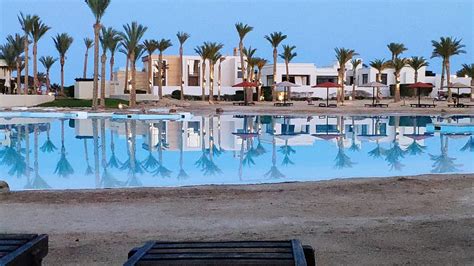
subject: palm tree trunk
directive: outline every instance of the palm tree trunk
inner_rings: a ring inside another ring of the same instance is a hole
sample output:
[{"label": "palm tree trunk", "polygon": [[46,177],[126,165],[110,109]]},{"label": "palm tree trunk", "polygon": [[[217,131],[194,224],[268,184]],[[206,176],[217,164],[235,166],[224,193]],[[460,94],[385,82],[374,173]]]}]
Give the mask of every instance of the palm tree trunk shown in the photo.
[{"label": "palm tree trunk", "polygon": [[50,83],[50,75],[49,68],[46,73],[46,81],[47,93],[49,93],[51,88]]},{"label": "palm tree trunk", "polygon": [[17,60],[16,64],[17,70],[16,69],[17,73],[17,92],[16,92],[19,96],[21,93],[21,64],[20,60]]},{"label": "palm tree trunk", "polygon": [[445,65],[446,67],[445,62],[447,60],[443,59],[442,66],[441,80],[440,87],[439,89],[442,90],[444,85],[445,75]]},{"label": "palm tree trunk", "polygon": [[29,42],[28,35],[25,35],[24,46],[24,68],[25,72],[24,81],[24,89],[23,94],[28,94],[28,86],[29,68],[28,62],[29,60]]},{"label": "palm tree trunk", "polygon": [[209,66],[210,68],[209,72],[210,72],[209,90],[209,98],[208,100],[210,104],[213,104],[214,90],[214,64],[211,62]]},{"label": "palm tree trunk", "polygon": [[106,73],[106,53],[105,49],[101,57],[101,80],[100,97],[99,106],[102,108],[106,107],[105,106],[105,99],[106,81],[106,77],[105,79]]},{"label": "palm tree trunk", "polygon": [[417,83],[418,81],[418,70],[415,70],[414,77],[414,83]]},{"label": "palm tree trunk", "polygon": [[201,85],[202,91],[201,100],[204,101],[205,101],[205,85],[206,81],[205,77],[206,71],[206,65],[205,60],[203,60],[202,65],[202,74]]},{"label": "palm tree trunk", "polygon": [[34,88],[35,92],[34,92],[36,95],[36,91],[38,87],[38,83],[37,66],[37,42],[34,42],[33,47],[33,65],[34,83]]},{"label": "palm tree trunk", "polygon": [[125,76],[124,89],[124,93],[130,92],[129,91],[128,81],[129,77],[129,69],[130,59],[128,55],[127,54],[126,65]]},{"label": "palm tree trunk", "polygon": [[[289,82],[290,82],[289,77],[289,63],[286,59],[285,61],[286,71],[286,81]],[[291,96],[291,94],[290,87],[287,87],[287,95],[283,96],[287,98],[287,100],[290,100]]]},{"label": "palm tree trunk", "polygon": [[60,60],[61,70],[61,95],[64,96],[65,96],[64,87],[64,69],[65,59],[63,55]]},{"label": "palm tree trunk", "polygon": [[353,81],[352,96],[352,100],[355,100],[356,96],[356,85],[357,75],[356,75],[357,73],[355,67],[353,70]]},{"label": "palm tree trunk", "polygon": [[221,69],[222,61],[219,61],[218,74],[218,96],[217,101],[219,102],[221,99],[221,88],[222,76]]},{"label": "palm tree trunk", "polygon": [[[450,61],[448,57],[445,62],[446,72],[447,87],[448,86],[450,86]],[[450,87],[448,87],[448,102],[452,102],[452,91]]]},{"label": "palm tree trunk", "polygon": [[110,59],[110,81],[113,81],[113,73],[114,59],[114,55],[112,52]]},{"label": "palm tree trunk", "polygon": [[102,118],[100,122],[101,132],[101,148],[102,158],[101,163],[102,161],[102,166],[104,169],[105,172],[107,166],[106,146],[106,135],[105,120],[103,119]]},{"label": "palm tree trunk", "polygon": [[131,88],[129,106],[131,107],[135,107],[136,105],[136,79],[135,60],[135,55],[133,51],[130,56],[131,70]]},{"label": "palm tree trunk", "polygon": [[[243,50],[244,48],[243,41],[244,40],[240,39],[239,44],[239,53],[241,66],[242,80],[245,81],[246,81],[246,71],[244,59]],[[244,102],[248,103],[247,88],[244,87],[243,89],[244,95]]]},{"label": "palm tree trunk", "polygon": [[341,86],[340,91],[341,89],[340,97],[341,103],[344,103],[345,99],[345,68],[343,67],[341,71]]},{"label": "palm tree trunk", "polygon": [[163,66],[163,58],[162,53],[161,51],[159,55],[158,70],[158,83],[159,87],[158,89],[159,99],[161,100],[163,96],[163,90],[162,86],[163,86],[162,82]]},{"label": "palm tree trunk", "polygon": [[98,123],[97,119],[93,119],[92,122],[93,135],[94,149],[94,166],[95,180],[95,184],[97,188],[99,187],[100,183],[99,161],[99,149],[98,130]]},{"label": "palm tree trunk", "polygon": [[99,62],[99,32],[101,28],[99,21],[96,21],[96,22],[93,27],[94,27],[94,75],[93,88],[92,103],[92,107],[93,109],[97,109],[98,99],[98,88]]},{"label": "palm tree trunk", "polygon": [[472,75],[471,78],[471,90],[470,101],[473,102],[474,102],[474,75]]},{"label": "palm tree trunk", "polygon": [[273,84],[271,84],[272,88],[272,101],[276,101],[277,97],[276,96],[276,90],[275,86],[277,79],[276,74],[277,76],[277,58],[278,54],[276,46],[273,50],[273,58],[274,62],[273,67]]},{"label": "palm tree trunk", "polygon": [[153,93],[152,92],[153,83],[152,76],[153,71],[152,70],[152,61],[151,54],[149,54],[148,59],[148,82],[149,84],[147,92],[149,94]]},{"label": "palm tree trunk", "polygon": [[88,55],[88,49],[86,48],[85,56],[84,60],[83,73],[83,78],[86,79],[87,77],[87,71]]},{"label": "palm tree trunk", "polygon": [[261,79],[261,69],[257,70],[259,71],[257,77],[258,86],[257,91],[257,101],[261,102],[261,93],[262,85],[260,81]]},{"label": "palm tree trunk", "polygon": [[400,84],[399,75],[397,72],[396,76],[395,93],[395,97],[394,102],[399,102],[400,100]]},{"label": "palm tree trunk", "polygon": [[[376,90],[376,103],[379,103],[380,101],[379,94],[380,96],[380,87],[377,87]],[[381,83],[381,79],[382,73],[380,70],[377,75],[377,82]]]},{"label": "palm tree trunk", "polygon": [[180,64],[180,83],[180,92],[181,90],[180,100],[183,101],[184,99],[184,88],[183,67],[183,47],[181,43],[179,50]]}]

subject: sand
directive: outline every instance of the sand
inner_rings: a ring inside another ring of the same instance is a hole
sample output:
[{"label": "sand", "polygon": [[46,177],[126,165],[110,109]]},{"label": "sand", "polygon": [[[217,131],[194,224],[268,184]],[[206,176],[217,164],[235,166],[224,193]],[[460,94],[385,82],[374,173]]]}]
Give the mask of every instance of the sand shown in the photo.
[{"label": "sand", "polygon": [[46,233],[50,235],[50,251],[44,265],[121,265],[126,259],[128,250],[149,240],[231,240],[254,239],[282,239],[297,238],[316,249],[317,262],[321,265],[372,265],[391,264],[470,265],[474,264],[474,174],[460,175],[427,175],[396,178],[344,179],[315,182],[236,186],[213,186],[170,188],[31,192],[16,192],[0,195],[0,232],[29,232]]}]

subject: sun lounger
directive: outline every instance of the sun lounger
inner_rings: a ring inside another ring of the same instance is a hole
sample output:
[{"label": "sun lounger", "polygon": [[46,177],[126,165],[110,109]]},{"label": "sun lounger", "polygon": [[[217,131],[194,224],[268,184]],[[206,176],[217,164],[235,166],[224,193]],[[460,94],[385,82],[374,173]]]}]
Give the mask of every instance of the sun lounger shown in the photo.
[{"label": "sun lounger", "polygon": [[318,107],[326,107],[333,108],[337,108],[337,104],[330,104],[326,105],[326,103],[319,103]]},{"label": "sun lounger", "polygon": [[436,104],[410,104],[411,107],[420,108],[435,108],[436,106]]},{"label": "sun lounger", "polygon": [[123,266],[142,265],[256,265],[260,266],[269,265],[296,265],[298,266],[315,265],[314,249],[310,246],[302,246],[299,240],[290,240],[286,241],[239,241],[217,242],[163,242],[153,241],[147,242],[144,246],[133,249],[128,253],[128,261]]},{"label": "sun lounger", "polygon": [[448,104],[448,107],[453,108],[467,108],[474,107],[474,105],[467,104],[461,103],[457,103],[459,104]]},{"label": "sun lounger", "polygon": [[287,103],[281,102],[276,102],[278,103],[274,103],[274,106],[282,107],[283,105],[283,107],[286,106],[293,106],[293,103],[291,102],[285,102]]},{"label": "sun lounger", "polygon": [[48,235],[26,234],[0,234],[0,265],[41,265],[43,259],[48,253]]},{"label": "sun lounger", "polygon": [[248,103],[244,102],[234,102],[233,105],[244,106],[256,105],[255,104],[254,102],[246,102]]},{"label": "sun lounger", "polygon": [[375,103],[373,104],[365,104],[365,107],[373,107],[377,108],[378,107],[383,108],[387,108],[388,106],[388,104],[380,103]]}]

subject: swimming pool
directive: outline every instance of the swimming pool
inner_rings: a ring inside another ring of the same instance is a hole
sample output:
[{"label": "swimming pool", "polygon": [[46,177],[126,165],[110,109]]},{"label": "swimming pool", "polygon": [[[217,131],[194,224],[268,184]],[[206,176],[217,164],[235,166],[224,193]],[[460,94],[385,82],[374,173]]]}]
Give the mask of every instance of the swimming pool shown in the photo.
[{"label": "swimming pool", "polygon": [[454,116],[446,118],[431,116],[253,116],[218,115],[206,116],[187,116],[183,119],[173,120],[121,119],[117,117],[71,118],[13,116],[0,118],[0,179],[8,182],[12,190],[45,189],[83,189],[125,187],[168,187],[211,184],[246,184],[324,180],[336,178],[401,176],[431,173],[474,173],[474,116]]}]

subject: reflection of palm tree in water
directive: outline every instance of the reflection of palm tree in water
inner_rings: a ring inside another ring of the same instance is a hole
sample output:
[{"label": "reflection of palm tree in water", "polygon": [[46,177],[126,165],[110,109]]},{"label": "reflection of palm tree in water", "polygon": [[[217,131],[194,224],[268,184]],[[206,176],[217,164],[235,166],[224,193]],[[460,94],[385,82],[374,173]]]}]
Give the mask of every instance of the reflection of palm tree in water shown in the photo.
[{"label": "reflection of palm tree in water", "polygon": [[271,121],[272,131],[272,165],[269,171],[264,174],[265,177],[274,179],[283,178],[286,176],[280,172],[276,165],[277,157],[276,147],[275,128],[275,124],[274,117],[272,117],[272,123]]},{"label": "reflection of palm tree in water", "polygon": [[387,150],[385,154],[385,159],[390,167],[391,170],[401,170],[404,165],[399,161],[404,157],[405,151],[400,147],[398,142],[397,139],[397,129],[399,125],[400,117],[395,115],[394,120],[394,136],[390,149]]},{"label": "reflection of palm tree in water", "polygon": [[83,140],[84,150],[85,158],[87,166],[86,167],[85,175],[91,175],[93,172],[92,167],[90,165],[88,151],[88,145],[87,140],[85,137]]},{"label": "reflection of palm tree in water", "polygon": [[163,136],[162,137],[163,132],[162,132],[164,124],[163,123],[165,122],[161,121],[158,124],[158,142],[157,146],[158,150],[158,166],[152,175],[156,176],[160,175],[162,177],[170,177],[172,171],[165,167],[163,163],[163,150],[167,149],[169,145],[166,142]]},{"label": "reflection of palm tree in water", "polygon": [[40,148],[41,151],[43,152],[50,153],[56,150],[57,150],[57,148],[51,140],[50,137],[50,128],[51,126],[49,122],[47,125],[47,138],[43,145]]},{"label": "reflection of palm tree in water", "polygon": [[153,172],[159,165],[159,164],[158,160],[154,157],[152,153],[153,149],[152,144],[152,133],[153,125],[150,125],[148,129],[148,155],[146,159],[142,162],[142,165],[144,169],[150,172]]},{"label": "reflection of palm tree in water", "polygon": [[423,154],[426,148],[427,147],[422,145],[417,142],[416,137],[420,135],[419,132],[419,127],[417,127],[417,121],[416,117],[413,117],[413,142],[408,146],[406,150],[409,155],[414,155],[412,156]]},{"label": "reflection of palm tree in water", "polygon": [[93,139],[93,145],[94,165],[95,185],[97,189],[100,185],[100,172],[99,153],[99,142],[98,137],[99,139],[98,133],[99,135],[98,128],[98,123],[97,119],[92,119]]},{"label": "reflection of palm tree in water", "polygon": [[216,153],[216,148],[214,142],[213,115],[209,119],[209,149],[205,149],[205,119],[206,118],[202,117],[201,143],[201,147],[202,153],[199,159],[195,163],[196,166],[201,168],[201,170],[205,176],[213,176],[222,173],[221,169],[213,162],[214,156],[215,151]]},{"label": "reflection of palm tree in water", "polygon": [[122,186],[125,184],[124,183],[116,179],[108,169],[107,157],[106,152],[106,134],[105,121],[103,118],[101,121],[100,119],[101,133],[101,148],[102,158],[101,162],[103,170],[103,172],[101,182],[101,187],[105,188],[118,187]]},{"label": "reflection of palm tree in water", "polygon": [[[266,153],[267,152],[261,142],[261,133],[260,131],[257,137],[257,147],[255,149],[256,155],[257,157],[262,155]],[[257,116],[257,120],[258,130],[261,131],[261,127],[262,125],[261,120],[261,116]]]},{"label": "reflection of palm tree in water", "polygon": [[12,149],[7,150],[3,160],[5,165],[11,166],[10,170],[9,170],[8,174],[12,176],[16,175],[18,178],[21,176],[26,174],[26,170],[27,166],[25,158],[22,154],[28,152],[22,148],[21,144],[23,136],[22,130],[22,126],[17,126],[16,147],[16,151],[12,145]]},{"label": "reflection of palm tree in water", "polygon": [[74,171],[66,156],[66,152],[64,134],[64,120],[61,120],[61,154],[60,159],[57,164],[54,173],[61,177],[67,177],[73,174],[75,172]]},{"label": "reflection of palm tree in water", "polygon": [[458,167],[463,166],[455,163],[456,158],[450,157],[449,158],[448,151],[448,139],[446,135],[442,134],[440,134],[440,144],[441,154],[439,155],[435,155],[429,154],[430,158],[433,162],[432,168],[433,166],[433,168],[431,172],[434,173],[439,173],[454,172],[459,171]]},{"label": "reflection of palm tree in water", "polygon": [[[383,157],[386,153],[386,149],[380,146],[379,141],[378,137],[376,140],[376,147],[367,153],[372,157],[375,158],[379,158]],[[373,131],[375,134],[372,135],[378,135],[383,136],[381,135],[380,134],[380,121],[378,117],[376,117],[376,119],[375,124],[372,123]],[[374,118],[372,118],[372,121],[373,121]]]},{"label": "reflection of palm tree in water", "polygon": [[351,145],[349,149],[351,151],[355,152],[360,151],[360,147],[356,142],[356,135],[355,120],[353,115],[351,118],[352,122],[351,127],[352,132],[351,141]]},{"label": "reflection of palm tree in water", "polygon": [[109,168],[119,168],[121,167],[123,163],[118,159],[115,153],[115,149],[114,134],[112,130],[110,130],[110,142],[111,156],[107,164]]},{"label": "reflection of palm tree in water", "polygon": [[47,189],[51,187],[45,182],[47,181],[43,180],[39,174],[39,170],[38,151],[38,137],[39,133],[37,124],[34,127],[34,177],[32,181],[28,182],[26,186],[24,187],[27,189]]},{"label": "reflection of palm tree in water", "polygon": [[[124,163],[120,169],[123,170],[128,169],[129,177],[125,184],[128,186],[137,187],[142,185],[138,179],[136,175],[144,172],[136,158],[136,121],[134,120],[129,121],[125,122],[125,129],[127,138],[126,142],[127,146],[128,160]],[[130,123],[130,130],[128,124],[128,123]]]},{"label": "reflection of palm tree in water", "polygon": [[470,136],[468,140],[464,146],[459,150],[461,151],[465,151],[474,152],[474,140],[473,136]]},{"label": "reflection of palm tree in water", "polygon": [[183,153],[184,145],[184,136],[183,138],[184,130],[184,123],[185,122],[181,121],[179,123],[179,147],[180,151],[179,164],[180,169],[177,178],[180,179],[185,179],[189,177],[187,173],[185,171],[183,167],[184,161],[184,151]]},{"label": "reflection of palm tree in water", "polygon": [[341,133],[337,140],[338,152],[334,160],[336,162],[335,163],[334,167],[338,169],[349,168],[350,168],[355,164],[351,159],[350,157],[345,154],[344,147],[344,141],[343,143],[344,137],[343,133],[344,129],[344,117],[339,115],[338,120],[339,129]]}]

